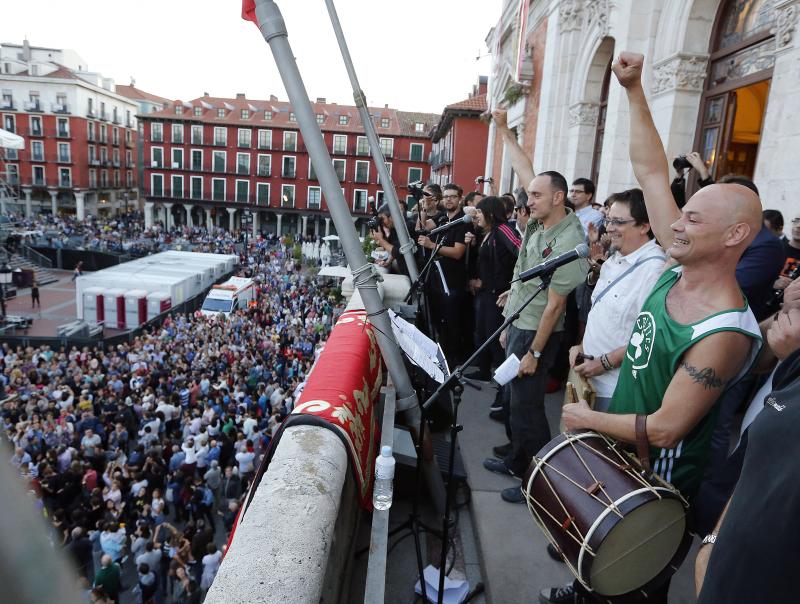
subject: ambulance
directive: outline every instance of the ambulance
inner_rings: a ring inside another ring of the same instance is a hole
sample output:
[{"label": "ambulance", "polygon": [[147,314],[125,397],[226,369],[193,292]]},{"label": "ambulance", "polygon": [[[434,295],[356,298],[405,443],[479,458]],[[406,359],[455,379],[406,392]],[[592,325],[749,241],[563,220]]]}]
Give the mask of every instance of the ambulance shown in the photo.
[{"label": "ambulance", "polygon": [[256,299],[256,287],[253,279],[241,277],[232,277],[224,283],[212,286],[200,310],[203,315],[212,316],[220,314],[229,315],[239,309],[246,309],[250,303]]}]

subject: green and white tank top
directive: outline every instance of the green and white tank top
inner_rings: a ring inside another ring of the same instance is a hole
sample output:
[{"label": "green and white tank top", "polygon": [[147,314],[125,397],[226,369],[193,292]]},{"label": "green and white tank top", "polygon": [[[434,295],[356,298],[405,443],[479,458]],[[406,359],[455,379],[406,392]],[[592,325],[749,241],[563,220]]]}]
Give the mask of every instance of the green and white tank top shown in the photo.
[{"label": "green and white tank top", "polygon": [[[667,270],[659,279],[645,302],[635,322],[620,371],[620,375],[608,412],[620,414],[653,414],[660,408],[665,393],[685,351],[700,340],[712,334],[724,331],[741,332],[751,338],[749,356],[741,372],[726,387],[731,386],[747,372],[758,354],[762,341],[758,324],[746,301],[744,307],[715,313],[696,323],[682,324],[670,318],[666,308],[667,294],[680,277],[681,267],[677,266]],[[673,449],[651,447],[650,456],[653,469],[666,480],[676,486],[686,498],[692,499],[699,486],[709,451],[711,438],[717,414],[717,403],[713,408],[685,438]]]}]

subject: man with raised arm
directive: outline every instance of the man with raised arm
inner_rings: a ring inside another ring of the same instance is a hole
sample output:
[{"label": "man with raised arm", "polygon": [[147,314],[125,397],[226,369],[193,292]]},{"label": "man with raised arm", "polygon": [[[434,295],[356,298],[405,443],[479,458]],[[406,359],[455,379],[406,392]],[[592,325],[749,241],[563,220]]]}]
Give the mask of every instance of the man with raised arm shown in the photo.
[{"label": "man with raised arm", "polygon": [[[622,363],[619,380],[607,413],[590,410],[585,401],[563,407],[563,421],[568,430],[590,429],[627,443],[648,442],[650,462],[655,472],[675,485],[690,502],[702,478],[716,413],[716,403],[725,388],[746,371],[760,348],[761,338],[759,328],[736,281],[735,270],[739,258],[761,228],[761,204],[756,194],[739,184],[719,184],[703,188],[679,210],[670,192],[668,162],[649,110],[641,80],[644,56],[623,51],[612,68],[618,81],[626,90],[630,108],[630,159],[643,192],[653,233],[668,255],[665,271],[656,283],[638,315]],[[596,598],[577,584],[541,591],[540,602],[594,602]],[[651,604],[667,601],[668,582],[641,600]]]}]

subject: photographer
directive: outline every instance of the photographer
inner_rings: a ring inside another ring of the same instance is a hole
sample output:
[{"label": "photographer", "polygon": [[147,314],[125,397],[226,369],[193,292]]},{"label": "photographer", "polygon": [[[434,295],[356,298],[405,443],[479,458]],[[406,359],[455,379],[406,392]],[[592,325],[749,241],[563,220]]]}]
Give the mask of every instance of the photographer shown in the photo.
[{"label": "photographer", "polygon": [[389,259],[378,263],[380,266],[389,267],[393,261],[397,263],[397,271],[402,274],[408,275],[408,269],[404,258],[400,251],[400,245],[398,236],[387,204],[383,204],[377,211],[376,216],[368,223],[371,235],[378,245],[384,250],[389,253]]}]

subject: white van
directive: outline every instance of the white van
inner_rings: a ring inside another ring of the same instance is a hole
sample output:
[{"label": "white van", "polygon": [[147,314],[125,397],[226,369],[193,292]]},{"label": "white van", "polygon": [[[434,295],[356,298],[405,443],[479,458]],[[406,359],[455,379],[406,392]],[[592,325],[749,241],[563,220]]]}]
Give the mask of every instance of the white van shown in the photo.
[{"label": "white van", "polygon": [[256,287],[253,279],[241,277],[231,277],[228,281],[217,285],[213,285],[202,305],[201,310],[202,315],[213,316],[221,313],[227,315],[239,309],[246,309],[249,302],[255,300],[256,294]]}]

